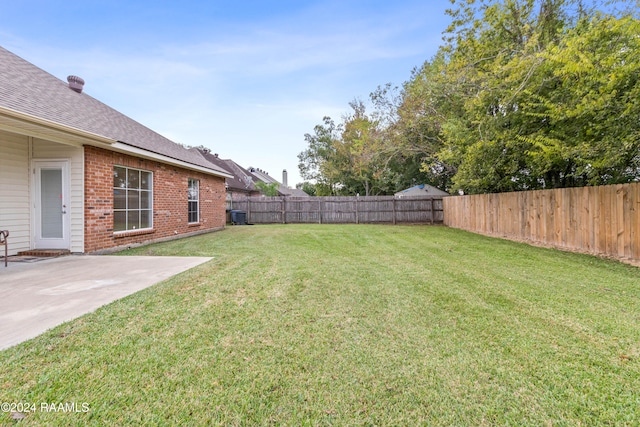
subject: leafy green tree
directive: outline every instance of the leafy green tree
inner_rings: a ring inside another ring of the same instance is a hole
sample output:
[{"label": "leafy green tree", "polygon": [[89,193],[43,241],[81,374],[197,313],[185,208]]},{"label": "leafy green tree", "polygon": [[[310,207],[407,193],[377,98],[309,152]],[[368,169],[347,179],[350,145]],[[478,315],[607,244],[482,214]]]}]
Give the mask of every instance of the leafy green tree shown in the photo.
[{"label": "leafy green tree", "polygon": [[445,105],[437,106],[444,116],[442,128],[444,145],[438,157],[456,167],[452,186],[470,192],[493,192],[629,181],[638,178],[636,123],[630,118],[636,110],[634,96],[636,92],[638,59],[630,53],[637,47],[637,20],[629,16],[616,18],[585,7],[579,2],[552,0],[465,1],[459,1],[458,9],[449,13],[454,18],[447,45],[442,49],[446,60],[441,83],[456,92]]},{"label": "leafy green tree", "polygon": [[388,85],[383,88],[379,88],[371,94],[373,110],[368,113],[366,103],[356,99],[350,103],[351,112],[343,117],[341,123],[337,125],[328,117],[324,117],[324,124],[316,126],[314,135],[304,135],[309,147],[299,155],[301,173],[305,179],[313,180],[317,195],[349,195],[358,194],[365,195],[392,194],[417,183],[432,183],[428,174],[423,169],[424,149],[407,150],[408,145],[403,143],[403,138],[399,137],[398,109],[403,97],[393,88]]},{"label": "leafy green tree", "polygon": [[278,188],[278,184],[276,183],[267,183],[260,181],[259,181],[255,183],[256,188],[265,196],[269,197],[278,196],[279,194]]},{"label": "leafy green tree", "polygon": [[339,176],[341,172],[337,164],[336,140],[339,141],[340,130],[329,116],[323,117],[323,124],[315,125],[313,134],[305,134],[305,140],[309,147],[298,155],[300,173],[303,179],[315,182],[316,195],[321,196],[336,195],[339,188]]},{"label": "leafy green tree", "polygon": [[444,63],[443,55],[438,55],[418,69],[414,69],[410,80],[404,84],[397,110],[397,119],[387,129],[388,143],[394,148],[395,170],[402,171],[403,178],[401,187],[405,188],[414,182],[426,183],[444,190],[451,188],[451,179],[457,170],[452,163],[444,159],[442,152],[444,147],[443,126],[446,116],[452,114],[451,96],[447,92],[448,86],[442,79]]},{"label": "leafy green tree", "polygon": [[448,11],[452,21],[445,34],[444,43],[434,57],[413,71],[411,78],[398,89],[388,84],[371,93],[373,109],[366,113],[364,103],[355,101],[350,104],[353,111],[337,127],[329,117],[315,129],[315,135],[304,135],[310,148],[299,155],[302,177],[316,182],[318,193],[337,194],[389,194],[413,183],[424,182],[449,191],[463,190],[468,193],[495,192],[625,182],[640,180],[640,60],[637,54],[640,49],[639,0],[592,1],[570,0],[451,0],[452,6]]},{"label": "leafy green tree", "polygon": [[[544,62],[545,85],[552,89],[538,93],[528,92],[529,99],[522,109],[523,113],[545,123],[543,127],[523,137],[533,146],[529,152],[536,174],[547,177],[561,186],[590,184],[594,185],[627,182],[640,178],[640,62],[637,53],[640,49],[640,21],[629,16],[618,18],[602,14],[589,19],[585,19],[566,33],[561,42],[542,52],[540,56]],[[564,175],[559,177],[553,175],[560,172]]]},{"label": "leafy green tree", "polygon": [[364,103],[359,100],[354,100],[349,104],[353,111],[350,115],[344,117],[343,131],[340,140],[335,142],[337,152],[344,166],[342,170],[342,182],[351,194],[359,193],[369,197],[375,190],[376,181],[379,176],[378,157],[381,151],[378,135],[378,122],[367,115]]},{"label": "leafy green tree", "polygon": [[303,191],[310,196],[315,196],[317,195],[316,188],[316,184],[306,181],[305,182],[297,184],[295,188],[299,189]]},{"label": "leafy green tree", "polygon": [[448,93],[454,93],[445,104],[438,106],[444,115],[442,130],[445,144],[438,157],[456,168],[456,172],[452,179],[454,189],[462,189],[467,192],[507,191],[534,188],[538,185],[528,166],[526,154],[529,148],[527,142],[517,136],[527,132],[532,123],[522,120],[519,104],[523,91],[531,82],[540,64],[537,55],[546,45],[559,37],[565,19],[561,0],[507,0],[503,2],[494,1],[462,2],[457,10],[449,12],[454,19],[449,31],[449,43],[442,48],[446,61],[441,82]]},{"label": "leafy green tree", "polygon": [[304,179],[316,181],[316,195],[343,195],[354,194],[371,195],[377,188],[376,181],[379,175],[378,167],[379,141],[377,133],[377,122],[367,115],[365,104],[357,99],[348,104],[352,107],[352,113],[343,117],[343,122],[336,126],[334,122],[328,117],[324,117],[324,125],[317,125],[314,129],[315,133],[304,135],[308,145],[307,149],[298,155],[300,172]]}]

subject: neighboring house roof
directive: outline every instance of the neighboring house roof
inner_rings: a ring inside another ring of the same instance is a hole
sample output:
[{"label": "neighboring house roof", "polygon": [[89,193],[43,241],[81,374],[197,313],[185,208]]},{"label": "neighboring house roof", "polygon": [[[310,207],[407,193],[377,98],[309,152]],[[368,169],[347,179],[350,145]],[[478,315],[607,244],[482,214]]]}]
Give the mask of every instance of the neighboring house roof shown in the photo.
[{"label": "neighboring house roof", "polygon": [[101,137],[112,142],[105,141],[109,148],[118,151],[141,154],[148,152],[194,166],[209,173],[225,177],[231,177],[229,172],[206,161],[197,151],[191,150],[166,138],[110,107],[82,92],[82,80],[78,91],[71,88],[72,80],[68,84],[5,49],[0,46],[0,112],[9,115],[15,112],[19,113],[28,120],[32,118]]},{"label": "neighboring house roof", "polygon": [[267,184],[271,184],[274,183],[279,185],[283,185],[275,179],[270,176],[267,172],[257,168],[251,167],[249,167],[248,170],[255,178]]},{"label": "neighboring house roof", "polygon": [[217,154],[213,154],[207,149],[198,148],[198,149],[203,157],[215,165],[229,171],[234,176],[231,178],[227,178],[226,181],[228,190],[237,192],[250,193],[258,193],[259,191],[255,186],[251,173],[230,159],[221,159]]},{"label": "neighboring house roof", "polygon": [[309,197],[309,194],[308,194],[302,190],[297,188],[291,188],[285,187],[284,192],[285,190],[287,196],[298,197]]},{"label": "neighboring house roof", "polygon": [[273,178],[265,171],[253,167],[249,167],[248,171],[257,179],[267,184],[272,184],[274,183],[278,185],[278,191],[281,196],[306,197],[310,196],[301,189],[287,187]]},{"label": "neighboring house roof", "polygon": [[394,194],[397,197],[402,197],[425,196],[448,196],[448,193],[430,185],[426,184],[420,184],[401,191]]}]

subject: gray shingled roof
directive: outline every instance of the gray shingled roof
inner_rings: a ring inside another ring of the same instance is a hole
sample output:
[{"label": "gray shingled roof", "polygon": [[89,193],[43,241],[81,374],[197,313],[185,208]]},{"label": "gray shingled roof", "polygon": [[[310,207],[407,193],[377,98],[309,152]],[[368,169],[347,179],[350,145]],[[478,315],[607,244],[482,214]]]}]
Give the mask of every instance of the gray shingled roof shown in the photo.
[{"label": "gray shingled roof", "polygon": [[308,197],[307,193],[300,189],[287,187],[272,177],[266,172],[260,169],[250,167],[248,170],[255,178],[267,184],[277,184],[279,193],[283,196],[302,197]]},{"label": "gray shingled roof", "polygon": [[404,197],[417,196],[449,196],[450,194],[437,188],[427,184],[419,184],[407,189],[395,193],[395,196],[399,197],[406,196]]},{"label": "gray shingled roof", "polygon": [[230,159],[223,159],[218,156],[218,154],[214,154],[206,150],[199,150],[204,157],[206,159],[215,165],[226,170],[227,170],[233,174],[233,178],[227,178],[226,181],[229,190],[234,191],[239,191],[249,193],[258,191],[253,182],[251,173]]},{"label": "gray shingled roof", "polygon": [[205,168],[228,175],[229,172],[212,164],[203,158],[197,150],[190,150],[168,139],[121,113],[84,93],[79,93],[69,88],[68,83],[61,80],[1,47],[0,48],[0,106],[69,127],[99,135],[131,146]]}]

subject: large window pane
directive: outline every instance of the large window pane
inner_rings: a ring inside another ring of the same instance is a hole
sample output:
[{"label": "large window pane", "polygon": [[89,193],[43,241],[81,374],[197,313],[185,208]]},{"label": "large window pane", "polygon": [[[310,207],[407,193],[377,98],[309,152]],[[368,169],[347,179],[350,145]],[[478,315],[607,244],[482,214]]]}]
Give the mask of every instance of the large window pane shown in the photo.
[{"label": "large window pane", "polygon": [[128,190],[127,193],[127,209],[130,210],[135,210],[140,209],[140,191],[138,190]]},{"label": "large window pane", "polygon": [[139,189],[140,187],[140,172],[139,170],[129,169],[128,172],[128,188],[131,189]]},{"label": "large window pane", "polygon": [[124,211],[118,211],[114,212],[114,231],[123,231],[127,230],[126,223],[126,212]]},{"label": "large window pane", "polygon": [[135,230],[140,229],[140,212],[139,210],[135,210],[133,211],[128,211],[127,214],[127,229],[130,230]]},{"label": "large window pane", "polygon": [[147,191],[141,191],[140,194],[140,208],[143,209],[150,209],[151,207],[151,192]]},{"label": "large window pane", "polygon": [[189,213],[188,211],[189,218],[189,222],[191,223],[198,222],[198,216],[197,203],[195,202],[189,202]]},{"label": "large window pane", "polygon": [[114,209],[118,210],[122,210],[126,209],[126,190],[121,189],[119,188],[115,188],[114,191]]},{"label": "large window pane", "polygon": [[126,188],[126,179],[127,173],[125,168],[119,167],[114,167],[114,188]]},{"label": "large window pane", "polygon": [[140,189],[146,190],[150,190],[151,188],[151,173],[142,171],[140,173]]},{"label": "large window pane", "polygon": [[41,223],[42,237],[47,238],[63,238],[62,189],[62,169],[41,169]]},{"label": "large window pane", "polygon": [[141,212],[140,210],[140,228],[150,228],[151,226],[151,218],[150,211],[146,210],[142,210]]}]

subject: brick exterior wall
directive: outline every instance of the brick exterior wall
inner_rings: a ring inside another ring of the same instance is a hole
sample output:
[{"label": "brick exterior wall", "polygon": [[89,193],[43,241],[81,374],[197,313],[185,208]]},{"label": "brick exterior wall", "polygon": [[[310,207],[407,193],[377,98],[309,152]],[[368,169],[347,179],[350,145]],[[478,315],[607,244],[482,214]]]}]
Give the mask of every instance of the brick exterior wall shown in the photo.
[{"label": "brick exterior wall", "polygon": [[[225,227],[225,204],[226,196],[224,179],[199,172],[193,171],[151,160],[144,159],[85,145],[85,231],[84,242],[85,252],[94,252],[116,247],[120,247],[189,234],[216,230]],[[153,172],[153,228],[149,230],[126,231],[113,233],[113,166],[124,166]],[[200,223],[188,224],[188,205],[187,194],[189,178],[199,180]]]}]

